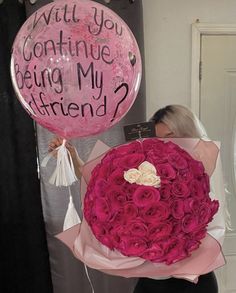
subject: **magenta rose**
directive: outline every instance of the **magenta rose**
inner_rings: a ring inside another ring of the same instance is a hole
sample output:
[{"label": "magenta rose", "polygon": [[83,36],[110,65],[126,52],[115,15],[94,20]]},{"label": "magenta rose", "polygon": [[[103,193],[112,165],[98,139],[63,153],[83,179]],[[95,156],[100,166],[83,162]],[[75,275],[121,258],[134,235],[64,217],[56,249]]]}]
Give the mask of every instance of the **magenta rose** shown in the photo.
[{"label": "magenta rose", "polygon": [[191,252],[199,248],[200,244],[200,241],[193,239],[187,239],[185,242],[185,250],[188,250],[186,251]]},{"label": "magenta rose", "polygon": [[172,205],[171,203],[171,208],[172,216],[176,219],[181,219],[183,218],[185,214],[184,207],[184,201],[180,199],[176,199],[178,200],[173,200]]},{"label": "magenta rose", "polygon": [[201,183],[204,194],[209,194],[210,190],[210,186],[209,177],[206,173],[204,173],[201,178],[200,181],[200,185]]},{"label": "magenta rose", "polygon": [[136,219],[135,221],[128,223],[127,228],[127,229],[129,232],[129,234],[135,237],[145,237],[147,236],[147,232],[148,230],[147,226],[142,220],[138,220]]},{"label": "magenta rose", "polygon": [[175,178],[178,180],[186,183],[187,185],[193,178],[193,174],[190,169],[185,169],[183,170],[179,170],[178,172],[178,176]]},{"label": "magenta rose", "polygon": [[144,154],[140,153],[135,153],[131,154],[125,155],[120,158],[114,160],[113,165],[122,168],[123,170],[127,170],[133,168],[137,168],[145,159],[145,158]]},{"label": "magenta rose", "polygon": [[160,200],[160,194],[157,188],[155,188],[151,186],[143,186],[141,185],[137,187],[138,188],[134,191],[133,198],[133,202],[139,207],[144,207],[156,202]]},{"label": "magenta rose", "polygon": [[126,195],[124,191],[121,186],[113,185],[115,186],[111,186],[107,191],[105,196],[106,196],[107,201],[108,201],[110,206],[113,211],[118,210],[122,208],[127,201],[127,199]]},{"label": "magenta rose", "polygon": [[186,169],[188,166],[188,164],[186,160],[176,152],[171,152],[173,153],[169,153],[168,157],[168,161],[174,168],[179,170]]},{"label": "magenta rose", "polygon": [[104,226],[97,222],[95,222],[92,226],[92,230],[94,234],[98,236],[97,239],[103,244],[111,249],[115,248],[114,247],[110,238],[109,235],[108,231],[106,230]]},{"label": "magenta rose", "polygon": [[136,190],[136,189],[140,186],[134,183],[131,184],[126,182],[123,186],[123,190],[125,191],[127,198],[131,201],[133,197],[133,195]]},{"label": "magenta rose", "polygon": [[106,193],[106,191],[109,187],[108,182],[106,180],[102,179],[98,179],[98,181],[97,179],[94,185],[94,191],[96,195],[96,196],[100,197],[104,197]]},{"label": "magenta rose", "polygon": [[167,184],[162,184],[160,188],[160,191],[161,199],[166,200],[168,200],[170,198],[171,194],[171,186]]},{"label": "magenta rose", "polygon": [[116,170],[111,173],[108,179],[109,184],[114,185],[119,185],[117,186],[125,184],[126,182],[124,178],[124,172],[121,168],[117,168]]},{"label": "magenta rose", "polygon": [[215,200],[213,200],[210,205],[211,209],[211,213],[212,217],[216,214],[219,208],[219,201]]},{"label": "magenta rose", "polygon": [[129,154],[134,154],[143,152],[142,151],[142,144],[138,141],[134,141],[129,144],[122,145],[117,148],[116,153],[118,153],[120,157],[121,156]]},{"label": "magenta rose", "polygon": [[111,168],[109,164],[103,164],[105,165],[101,165],[99,169],[98,176],[100,178],[102,178],[106,180],[109,178],[111,172]]},{"label": "magenta rose", "polygon": [[148,231],[149,239],[156,240],[160,240],[170,236],[170,235],[172,231],[172,225],[170,222],[166,221],[164,222],[154,223],[149,225],[148,227]]},{"label": "magenta rose", "polygon": [[184,212],[187,213],[191,213],[198,210],[199,207],[201,202],[199,199],[190,197],[185,199],[184,200]]},{"label": "magenta rose", "polygon": [[111,216],[111,212],[110,207],[106,199],[102,198],[100,199],[95,201],[94,207],[94,211],[98,219],[103,222],[103,221],[107,221]]},{"label": "magenta rose", "polygon": [[124,237],[123,236],[121,245],[119,248],[120,252],[127,256],[141,256],[145,251],[148,247],[147,242],[145,239],[138,237],[130,237],[126,236],[128,237]]},{"label": "magenta rose", "polygon": [[195,214],[186,214],[182,220],[182,229],[185,233],[189,233],[192,232],[197,229],[199,225],[198,220],[198,216]]},{"label": "magenta rose", "polygon": [[154,139],[150,138],[152,139],[145,139],[142,144],[144,152],[147,153],[151,150],[155,151],[156,153],[161,152],[163,153],[165,149],[165,143],[162,141],[155,138]]},{"label": "magenta rose", "polygon": [[125,231],[126,233],[125,227],[122,223],[122,225],[116,224],[114,224],[111,229],[109,233],[111,240],[111,241],[116,249],[118,247],[121,245],[122,238],[127,235],[126,234]]},{"label": "magenta rose", "polygon": [[187,254],[184,248],[184,243],[185,245],[184,239],[180,238],[173,238],[165,241],[163,241],[163,245],[165,252],[165,263],[169,265],[174,263],[183,259],[187,256]]},{"label": "magenta rose", "polygon": [[189,188],[192,198],[196,198],[200,200],[204,198],[205,197],[205,193],[204,192],[203,187],[200,181],[196,179],[193,179],[189,184]]},{"label": "magenta rose", "polygon": [[143,253],[141,257],[147,260],[154,262],[163,262],[165,258],[165,253],[164,248],[161,242],[156,242],[152,243],[151,247],[147,248],[144,253]]},{"label": "magenta rose", "polygon": [[132,203],[131,202],[127,202],[123,207],[123,216],[126,222],[126,223],[131,220],[136,218],[138,215],[138,207]]},{"label": "magenta rose", "polygon": [[190,160],[192,161],[189,161],[189,168],[193,174],[195,178],[196,177],[197,179],[197,177],[201,177],[204,173],[204,167],[202,163],[202,162],[194,160]]},{"label": "magenta rose", "polygon": [[189,196],[190,195],[190,191],[186,183],[181,181],[175,181],[174,183],[173,181],[172,188],[172,194],[177,197],[181,198],[185,198]]},{"label": "magenta rose", "polygon": [[157,168],[157,172],[160,177],[161,177],[161,181],[164,183],[169,183],[167,182],[172,180],[176,177],[176,173],[174,169],[170,164],[166,163],[162,164],[160,164],[156,166]]},{"label": "magenta rose", "polygon": [[157,202],[159,203],[154,203],[147,206],[142,209],[140,213],[142,214],[144,220],[148,222],[149,223],[155,223],[160,222],[167,219],[169,217],[170,213],[170,209],[168,205],[164,202]]},{"label": "magenta rose", "polygon": [[147,160],[148,161],[154,164],[155,166],[159,164],[166,163],[167,163],[168,159],[168,157],[166,153],[156,151],[152,149],[148,151],[146,156]]}]

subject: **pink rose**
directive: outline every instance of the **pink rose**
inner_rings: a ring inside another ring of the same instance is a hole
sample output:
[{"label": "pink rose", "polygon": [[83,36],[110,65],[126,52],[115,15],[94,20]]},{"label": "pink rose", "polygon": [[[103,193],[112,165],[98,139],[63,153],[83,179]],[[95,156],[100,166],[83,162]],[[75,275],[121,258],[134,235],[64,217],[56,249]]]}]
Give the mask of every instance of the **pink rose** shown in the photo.
[{"label": "pink rose", "polygon": [[198,180],[194,179],[189,183],[189,186],[191,197],[199,199],[199,200],[204,198],[205,197],[205,193],[204,193],[202,184]]},{"label": "pink rose", "polygon": [[173,219],[171,222],[172,224],[172,234],[175,236],[177,236],[181,234],[182,232],[182,225],[181,221]]},{"label": "pink rose", "polygon": [[148,231],[149,239],[153,239],[153,241],[156,240],[154,241],[160,240],[164,238],[169,237],[172,231],[172,224],[169,222],[165,221],[165,222],[154,223],[149,225],[148,227]]},{"label": "pink rose", "polygon": [[134,183],[132,184],[130,184],[126,182],[127,183],[123,185],[123,189],[126,194],[127,198],[130,200],[132,200],[133,196],[133,195],[135,191],[139,186],[138,185]]},{"label": "pink rose", "polygon": [[182,200],[176,199],[178,200],[173,200],[172,205],[171,203],[171,208],[172,216],[176,219],[182,219],[185,214],[184,209],[184,201]]},{"label": "pink rose", "polygon": [[110,185],[111,183],[111,187],[114,183],[114,185],[119,185],[117,186],[125,184],[126,182],[124,178],[124,171],[122,169],[118,168],[116,170],[111,173],[107,181],[108,181]]},{"label": "pink rose", "polygon": [[200,241],[193,239],[189,239],[185,241],[185,249],[189,252],[191,252],[199,248],[200,244]]},{"label": "pink rose", "polygon": [[138,208],[132,203],[128,202],[124,205],[123,209],[123,213],[125,221],[128,222],[130,220],[135,219],[138,215]]},{"label": "pink rose", "polygon": [[155,166],[162,163],[167,163],[168,159],[168,158],[167,154],[166,154],[162,152],[160,152],[156,150],[151,149],[151,150],[148,151],[146,157],[147,161],[148,161],[154,164]]},{"label": "pink rose", "polygon": [[142,152],[142,144],[138,141],[133,141],[133,142],[123,145],[120,146],[115,149],[115,154],[118,154],[120,158],[121,157],[125,155],[130,154]]},{"label": "pink rose", "polygon": [[115,248],[119,247],[121,244],[122,238],[126,235],[124,225],[122,225],[114,224],[111,229],[109,234],[112,242],[113,243]]},{"label": "pink rose", "polygon": [[145,159],[145,158],[144,154],[140,153],[135,153],[131,154],[125,155],[120,158],[114,160],[113,165],[122,168],[123,170],[127,170],[133,168],[137,168]]},{"label": "pink rose", "polygon": [[104,198],[100,198],[98,201],[98,198],[95,202],[95,204],[94,211],[97,217],[100,221],[107,221],[110,217],[111,216],[110,207],[108,203]]},{"label": "pink rose", "polygon": [[154,138],[149,138],[151,139],[144,139],[142,144],[144,152],[146,152],[146,153],[150,151],[150,150],[154,150],[155,152],[159,152],[159,153],[164,151],[165,147],[165,146],[164,142],[158,139]]},{"label": "pink rose", "polygon": [[138,186],[133,195],[133,202],[139,207],[144,207],[156,202],[160,200],[160,195],[159,191],[155,187],[149,186]]},{"label": "pink rose", "polygon": [[112,213],[110,220],[109,218],[109,223],[112,225],[125,225],[126,221],[126,219],[125,219],[123,214],[122,209],[118,210],[113,210]]},{"label": "pink rose", "polygon": [[165,253],[165,261],[167,265],[169,265],[181,260],[187,256],[187,254],[184,248],[184,239],[180,238],[174,238],[163,241],[163,245]]},{"label": "pink rose", "polygon": [[189,233],[195,231],[198,227],[199,226],[198,221],[198,216],[194,214],[187,214],[187,216],[186,214],[182,220],[182,229],[185,233]]},{"label": "pink rose", "polygon": [[146,240],[142,238],[138,237],[124,237],[123,236],[121,245],[119,248],[120,252],[127,256],[141,256],[145,251],[148,247]]},{"label": "pink rose", "polygon": [[190,160],[192,161],[189,161],[189,168],[192,172],[194,176],[195,177],[199,177],[203,175],[204,173],[204,167],[202,163],[202,162],[194,160]]},{"label": "pink rose", "polygon": [[173,153],[169,153],[168,157],[168,161],[175,169],[182,170],[187,168],[188,166],[188,164],[186,160],[176,152],[171,152]]},{"label": "pink rose", "polygon": [[110,248],[110,249],[114,249],[114,247],[109,236],[109,234],[104,227],[105,226],[99,223],[100,222],[95,222],[92,226],[92,230],[97,239],[103,244]]},{"label": "pink rose", "polygon": [[159,244],[158,242],[156,243],[154,242],[149,248],[145,250],[141,257],[147,260],[154,262],[163,262],[165,258],[165,252],[163,247],[160,242]]},{"label": "pink rose", "polygon": [[170,164],[166,163],[162,164],[160,164],[156,166],[158,175],[161,177],[161,182],[164,183],[168,183],[168,181],[172,180],[176,177],[176,173],[172,166]]},{"label": "pink rose", "polygon": [[207,224],[211,221],[212,221],[214,215],[217,211],[219,206],[219,202],[214,200],[214,201],[210,203],[202,202],[198,210],[199,222],[199,223],[203,224]]},{"label": "pink rose", "polygon": [[126,224],[128,224],[127,228],[131,236],[138,237],[145,237],[147,234],[148,229],[146,225],[142,222],[144,221],[139,220],[135,220],[135,221],[128,223]]},{"label": "pink rose", "polygon": [[201,183],[203,191],[205,194],[209,194],[210,190],[210,186],[209,177],[206,173],[204,173],[200,180],[200,185]]},{"label": "pink rose", "polygon": [[186,198],[184,201],[184,209],[185,213],[191,213],[197,210],[198,210],[200,204],[200,200],[199,200],[195,198],[189,197],[190,198]]},{"label": "pink rose", "polygon": [[107,189],[108,188],[108,184],[106,180],[102,179],[97,179],[94,185],[94,192],[96,195],[96,196],[100,197],[104,197]]},{"label": "pink rose", "polygon": [[186,183],[185,183],[181,181],[174,181],[172,185],[172,194],[177,197],[184,198],[188,197],[190,195],[190,191]]},{"label": "pink rose", "polygon": [[167,184],[162,184],[159,190],[160,190],[161,199],[164,200],[168,200],[170,198],[171,194],[171,186]]},{"label": "pink rose", "polygon": [[180,170],[178,171],[178,175],[176,179],[184,182],[187,184],[193,179],[193,173],[188,169],[183,169],[185,170]]},{"label": "pink rose", "polygon": [[219,201],[217,200],[213,200],[211,203],[210,208],[211,206],[211,211],[212,219],[213,217],[217,212],[219,208]]},{"label": "pink rose", "polygon": [[109,178],[111,172],[111,168],[109,164],[104,164],[102,165],[101,165],[99,169],[98,176],[100,178],[102,178],[106,180]]},{"label": "pink rose", "polygon": [[167,219],[168,218],[170,214],[170,210],[169,206],[165,203],[160,201],[161,202],[154,203],[147,206],[142,209],[140,213],[143,215],[144,220],[148,222],[149,223],[155,223],[160,222]]},{"label": "pink rose", "polygon": [[120,186],[114,185],[115,186],[111,186],[107,191],[105,196],[106,196],[107,201],[108,201],[111,208],[111,210],[117,210],[121,209],[126,202],[127,202],[127,198],[125,193],[124,191]]}]

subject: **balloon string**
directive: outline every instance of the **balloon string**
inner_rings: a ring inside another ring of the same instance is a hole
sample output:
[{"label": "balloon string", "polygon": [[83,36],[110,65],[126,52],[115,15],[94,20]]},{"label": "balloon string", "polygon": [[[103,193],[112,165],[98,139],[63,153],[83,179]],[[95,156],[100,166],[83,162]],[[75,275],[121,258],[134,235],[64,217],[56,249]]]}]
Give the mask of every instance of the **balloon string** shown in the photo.
[{"label": "balloon string", "polygon": [[91,279],[89,275],[87,266],[84,264],[84,266],[87,278],[88,278],[92,291],[92,293],[96,293],[95,292]]}]

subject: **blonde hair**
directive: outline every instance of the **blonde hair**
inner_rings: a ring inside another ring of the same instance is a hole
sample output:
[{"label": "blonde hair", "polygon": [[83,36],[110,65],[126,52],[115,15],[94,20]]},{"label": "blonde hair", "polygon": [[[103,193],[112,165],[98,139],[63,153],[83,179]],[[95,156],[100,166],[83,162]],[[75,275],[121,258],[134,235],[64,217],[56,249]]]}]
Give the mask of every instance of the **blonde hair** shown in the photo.
[{"label": "blonde hair", "polygon": [[169,105],[159,110],[154,114],[150,120],[151,121],[152,121],[156,124],[161,123],[165,123],[170,129],[174,134],[175,137],[194,138],[200,138],[201,136],[196,126],[194,114],[186,107],[181,105]]}]

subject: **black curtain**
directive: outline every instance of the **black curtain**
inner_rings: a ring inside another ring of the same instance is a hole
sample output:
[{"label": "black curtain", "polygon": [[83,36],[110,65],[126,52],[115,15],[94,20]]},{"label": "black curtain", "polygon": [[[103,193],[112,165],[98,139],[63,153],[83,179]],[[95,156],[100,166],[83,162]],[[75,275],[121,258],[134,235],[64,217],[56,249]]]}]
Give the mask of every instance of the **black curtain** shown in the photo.
[{"label": "black curtain", "polygon": [[15,0],[5,0],[0,6],[0,136],[0,237],[0,293],[52,293],[52,286],[50,272],[46,239],[45,234],[40,195],[40,187],[37,172],[36,149],[35,134],[32,120],[22,108],[16,98],[12,88],[9,69],[10,61],[11,47],[16,34],[25,19],[25,8]]}]

